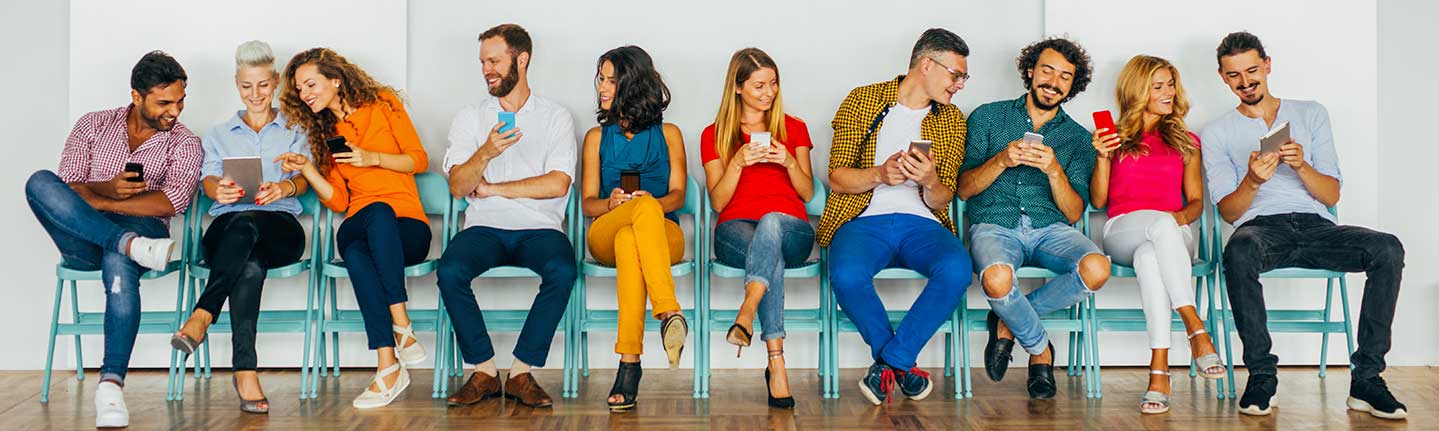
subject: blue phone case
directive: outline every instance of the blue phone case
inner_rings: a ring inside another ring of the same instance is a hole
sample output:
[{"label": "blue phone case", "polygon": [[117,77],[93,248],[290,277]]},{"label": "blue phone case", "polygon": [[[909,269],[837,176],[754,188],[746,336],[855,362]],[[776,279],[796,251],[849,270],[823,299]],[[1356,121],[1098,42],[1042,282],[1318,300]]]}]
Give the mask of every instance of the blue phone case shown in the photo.
[{"label": "blue phone case", "polygon": [[515,127],[515,112],[502,112],[504,111],[498,113],[498,121],[506,123],[500,127],[499,132],[506,133]]}]

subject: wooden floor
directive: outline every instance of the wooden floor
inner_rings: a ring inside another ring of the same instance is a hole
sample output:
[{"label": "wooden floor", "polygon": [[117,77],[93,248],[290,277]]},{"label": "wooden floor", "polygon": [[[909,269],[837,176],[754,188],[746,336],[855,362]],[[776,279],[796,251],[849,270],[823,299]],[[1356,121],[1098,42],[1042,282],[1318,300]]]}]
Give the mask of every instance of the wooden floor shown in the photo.
[{"label": "wooden floor", "polygon": [[[132,371],[126,390],[133,429],[247,429],[398,430],[464,429],[627,430],[692,429],[751,430],[765,429],[914,430],[984,429],[989,430],[1277,429],[1281,430],[1439,428],[1439,367],[1392,367],[1385,375],[1396,396],[1410,407],[1409,421],[1385,421],[1344,409],[1349,381],[1347,367],[1332,367],[1326,379],[1317,378],[1316,368],[1284,368],[1280,375],[1279,407],[1275,416],[1260,418],[1237,415],[1233,400],[1216,400],[1214,387],[1175,373],[1173,410],[1167,415],[1140,416],[1136,404],[1147,378],[1144,368],[1106,368],[1103,372],[1105,398],[1087,401],[1083,396],[1083,377],[1060,376],[1060,395],[1056,400],[1030,401],[1023,390],[1024,370],[1016,367],[1005,382],[992,383],[977,368],[973,399],[957,401],[951,398],[953,379],[937,378],[935,394],[923,401],[896,401],[890,406],[870,406],[857,391],[860,369],[844,370],[840,400],[821,400],[814,369],[790,371],[799,406],[793,411],[767,409],[761,370],[715,370],[711,400],[692,400],[690,370],[646,369],[637,412],[611,415],[603,404],[615,371],[595,369],[576,400],[558,400],[552,409],[530,409],[498,398],[468,408],[447,408],[442,400],[431,400],[428,370],[412,371],[413,384],[396,404],[380,410],[356,411],[349,401],[368,383],[369,373],[361,369],[347,370],[341,378],[322,379],[319,400],[297,401],[299,373],[294,370],[263,371],[262,378],[273,406],[269,416],[240,413],[227,371],[216,370],[212,380],[188,379],[184,402],[164,402],[165,371]],[[0,403],[0,430],[93,429],[92,395],[97,374],[91,371],[84,382],[75,381],[73,372],[57,372],[49,404],[39,403],[40,372],[2,372],[0,380],[8,395]],[[552,395],[559,396],[560,372],[546,369],[535,374]]]}]

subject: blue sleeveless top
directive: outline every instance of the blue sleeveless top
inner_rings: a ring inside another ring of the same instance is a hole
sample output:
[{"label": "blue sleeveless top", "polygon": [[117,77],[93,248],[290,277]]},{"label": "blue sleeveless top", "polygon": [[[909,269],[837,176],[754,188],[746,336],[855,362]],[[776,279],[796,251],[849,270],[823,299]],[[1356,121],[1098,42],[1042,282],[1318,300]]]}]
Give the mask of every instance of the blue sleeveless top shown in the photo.
[{"label": "blue sleeveless top", "polygon": [[[603,126],[599,150],[600,174],[600,197],[607,197],[610,190],[621,187],[620,175],[622,171],[638,171],[640,175],[640,189],[647,191],[656,199],[667,195],[671,171],[667,144],[663,131],[663,123],[658,123],[628,138],[617,124]],[[666,213],[666,218],[677,220],[676,215]]]}]

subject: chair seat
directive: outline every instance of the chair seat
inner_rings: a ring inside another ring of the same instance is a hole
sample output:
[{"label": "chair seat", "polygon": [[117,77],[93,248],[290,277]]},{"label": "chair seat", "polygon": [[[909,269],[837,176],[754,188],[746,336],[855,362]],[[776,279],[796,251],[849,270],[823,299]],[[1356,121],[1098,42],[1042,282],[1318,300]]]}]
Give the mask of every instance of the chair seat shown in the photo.
[{"label": "chair seat", "polygon": [[[293,277],[304,273],[310,266],[310,259],[303,259],[303,260],[284,266],[268,269],[266,272],[266,278],[280,279]],[[211,270],[204,261],[198,263],[194,263],[189,266],[191,277],[198,279],[209,279]]]},{"label": "chair seat", "polygon": [[[430,274],[436,270],[437,266],[437,259],[430,259],[419,263],[405,267],[404,272],[406,277],[418,277]],[[334,278],[348,278],[349,274],[344,262],[337,259],[323,265],[322,272],[324,276]]]},{"label": "chair seat", "polygon": [[479,276],[481,278],[508,278],[531,277],[540,277],[537,273],[527,268],[512,266],[498,266],[490,269]]},{"label": "chair seat", "polygon": [[[1216,264],[1204,261],[1192,263],[1191,277],[1200,277],[1208,275],[1214,271]],[[1134,267],[1117,264],[1111,264],[1111,277],[1132,278],[1137,276]]]},{"label": "chair seat", "polygon": [[[586,260],[582,266],[582,270],[585,276],[602,277],[616,277],[617,273],[616,269],[599,263],[593,260]],[[671,266],[671,272],[672,276],[682,276],[687,275],[694,271],[694,262],[690,260],[684,260]]]},{"label": "chair seat", "polygon": [[[98,281],[102,279],[102,270],[81,270],[67,267],[62,264],[56,264],[56,274],[60,279],[68,281]],[[169,262],[164,270],[150,270],[141,275],[141,279],[144,280],[156,279],[164,277],[179,270],[183,263],[179,260],[173,260]]]},{"label": "chair seat", "polygon": [[[811,260],[800,266],[784,269],[784,277],[789,278],[810,278],[819,276],[821,267],[818,260]],[[745,277],[745,269],[728,266],[717,262],[711,262],[710,269],[710,274],[717,277],[726,278],[741,278]]]},{"label": "chair seat", "polygon": [[1343,277],[1346,273],[1334,271],[1318,269],[1300,268],[1281,268],[1268,271],[1261,274],[1261,278],[1334,278]]},{"label": "chair seat", "polygon": [[875,275],[875,279],[924,279],[924,276],[913,270],[905,268],[885,268]]}]

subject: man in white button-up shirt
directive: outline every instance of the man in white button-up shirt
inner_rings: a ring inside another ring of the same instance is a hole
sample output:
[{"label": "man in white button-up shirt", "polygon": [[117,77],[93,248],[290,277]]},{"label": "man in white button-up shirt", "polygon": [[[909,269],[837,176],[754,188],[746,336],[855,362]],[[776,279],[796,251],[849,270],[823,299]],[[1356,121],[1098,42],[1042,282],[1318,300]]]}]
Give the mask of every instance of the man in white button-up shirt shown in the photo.
[{"label": "man in white button-up shirt", "polygon": [[[514,24],[502,24],[480,34],[480,60],[490,96],[460,111],[452,122],[444,165],[450,177],[451,194],[466,198],[465,228],[454,237],[439,262],[438,283],[458,338],[458,345],[466,363],[475,364],[475,371],[465,385],[447,399],[451,405],[469,405],[500,394],[532,407],[547,407],[553,402],[529,373],[530,367],[544,366],[557,325],[565,310],[577,274],[573,248],[562,229],[576,158],[576,140],[571,114],[561,105],[533,94],[526,79],[533,44],[526,30]],[[471,285],[472,279],[497,266],[523,266],[541,275],[540,287],[514,349],[514,361],[502,390],[494,361],[495,353]]]}]

